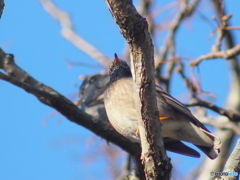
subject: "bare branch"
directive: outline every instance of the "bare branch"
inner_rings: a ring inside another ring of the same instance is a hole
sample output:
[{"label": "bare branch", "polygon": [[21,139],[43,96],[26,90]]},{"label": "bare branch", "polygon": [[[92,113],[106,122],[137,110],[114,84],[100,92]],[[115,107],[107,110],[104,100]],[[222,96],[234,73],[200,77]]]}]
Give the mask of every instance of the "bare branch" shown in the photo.
[{"label": "bare branch", "polygon": [[212,126],[216,128],[224,131],[225,130],[230,130],[237,134],[238,135],[240,135],[240,129],[237,124],[233,122],[229,122],[227,117],[220,116],[216,117],[215,116],[213,117],[206,114],[206,110],[202,108],[200,108],[196,111],[194,111],[194,115],[199,119],[200,119],[203,124],[211,125]]},{"label": "bare branch", "polygon": [[4,0],[0,0],[0,18],[1,18],[3,11],[5,5]]},{"label": "bare branch", "polygon": [[224,167],[223,172],[237,172],[238,174],[238,176],[222,176],[221,179],[224,180],[237,180],[239,176],[240,170],[240,140],[239,138],[235,147]]},{"label": "bare branch", "polygon": [[189,107],[194,106],[199,106],[207,108],[213,110],[215,112],[220,113],[218,114],[223,115],[229,118],[230,121],[236,122],[240,122],[240,113],[231,111],[232,110],[227,110],[217,106],[213,104],[202,100],[198,98],[194,98],[195,101],[197,101],[190,104],[187,104],[185,105]]},{"label": "bare branch", "polygon": [[[142,15],[144,18],[145,16],[148,23],[148,28],[151,35],[154,36],[154,32],[156,27],[155,28],[155,23],[153,19],[153,16],[151,14],[151,9],[154,2],[152,1],[154,0],[140,0],[139,7],[138,5],[137,9],[140,15]],[[126,45],[126,47],[124,49],[124,53],[123,53],[124,58],[128,63],[130,60],[130,51],[128,45]],[[155,49],[154,54],[155,52],[154,57],[156,57],[157,56],[156,51]]]},{"label": "bare branch", "polygon": [[[115,131],[108,121],[93,118],[93,117],[81,110],[76,106],[69,100],[59,93],[50,87],[44,84],[39,82],[15,64],[13,57],[13,55],[7,54],[0,48],[0,69],[3,69],[7,74],[0,72],[0,79],[4,80],[22,89],[35,96],[43,103],[55,109],[71,121],[88,129],[97,135],[105,139],[109,142],[112,142],[131,154],[135,157],[139,157],[141,153],[140,147],[137,143],[133,143]],[[139,169],[139,170],[141,174],[141,169]]]},{"label": "bare branch", "polygon": [[181,60],[180,62],[180,58],[178,58],[178,65],[179,65],[176,69],[175,67],[175,71],[177,71],[185,82],[185,83],[187,87],[191,92],[193,97],[197,95],[196,94],[197,92],[201,92],[201,90],[199,86],[196,82],[192,82],[190,79],[190,78],[187,77],[184,70],[185,68],[184,69],[184,64]]},{"label": "bare branch", "polygon": [[[216,1],[217,0],[212,0],[213,5],[217,14],[219,21],[224,22],[223,28],[224,27],[228,27],[229,25],[229,23],[223,18],[226,17],[226,13],[224,7],[224,1],[220,0]],[[240,65],[236,56],[233,56],[229,62],[233,69],[234,70],[233,73],[234,78],[236,78],[238,86],[240,86],[239,84],[240,82]],[[226,48],[229,49],[233,48],[235,45],[234,39],[235,39],[230,31],[226,31],[224,32],[225,36],[225,40]]]},{"label": "bare branch", "polygon": [[[229,148],[234,139],[235,133],[231,130],[225,130],[217,129],[216,134],[222,141],[223,146],[222,144],[221,152],[218,157],[217,160],[213,161],[206,159],[198,169],[199,169],[198,173],[199,173],[197,177],[194,178],[198,179],[211,179],[208,172],[213,171],[218,172],[222,170],[224,162],[226,161],[226,157],[229,153]],[[232,77],[231,81],[230,90],[229,94],[227,98],[227,102],[225,108],[227,109],[231,109],[239,112],[240,110],[240,68],[237,57],[238,56],[234,56],[228,61],[231,67],[231,76],[229,77]],[[226,14],[224,9],[223,2],[224,1],[218,0],[220,1],[212,0],[212,2],[216,11],[219,20],[221,21],[222,17]],[[234,39],[233,35],[228,31],[224,31],[225,35],[224,42],[226,46],[226,49],[230,49],[234,47],[235,46]],[[227,22],[225,21],[226,22],[225,27],[229,26]]]},{"label": "bare branch", "polygon": [[237,45],[232,48],[225,51],[220,51],[208,53],[208,54],[200,56],[200,57],[190,62],[190,65],[193,66],[197,66],[201,61],[209,59],[214,59],[218,58],[229,59],[235,56],[240,54],[240,44]]},{"label": "bare branch", "polygon": [[150,34],[153,35],[154,33],[155,28],[155,24],[153,18],[150,14],[151,14],[150,9],[151,11],[151,7],[153,4],[153,0],[141,0],[140,3],[140,8],[137,8],[140,10],[138,10],[141,15],[146,16],[146,21],[147,19]]},{"label": "bare branch", "polygon": [[132,1],[126,0],[107,0],[111,12],[118,25],[120,26],[121,32],[130,46],[133,78],[135,82],[135,103],[138,114],[138,120],[142,149],[142,154],[144,157],[144,164],[146,179],[170,179],[171,165],[163,147],[163,141],[160,135],[160,130],[159,123],[157,120],[157,115],[158,113],[156,99],[155,85],[154,81],[153,48],[152,40],[148,31],[148,26],[146,20],[139,15],[132,3]]},{"label": "bare branch", "polygon": [[[175,57],[175,39],[176,33],[179,28],[182,21],[186,18],[192,15],[196,6],[198,5],[199,1],[200,0],[194,0],[190,3],[189,4],[187,0],[184,0],[179,2],[180,4],[180,9],[176,16],[175,17],[171,22],[169,26],[170,28],[169,32],[167,36],[164,44],[160,49],[159,53],[159,57],[157,58],[156,59],[155,63],[155,67],[157,67],[157,71],[161,74],[162,64],[164,63],[162,63],[166,58],[169,53],[169,55],[168,59],[174,59]],[[174,61],[168,63],[166,72],[167,72],[165,80],[166,90],[167,91],[169,91],[169,83],[175,66],[175,62]]]},{"label": "bare branch", "polygon": [[212,120],[212,119],[208,117],[209,118],[201,118],[201,122],[204,124],[207,124],[212,126],[216,128],[226,130],[224,129],[231,130],[238,135],[240,135],[240,129],[235,123],[229,122],[225,122],[225,123],[215,120],[217,119]]},{"label": "bare branch", "polygon": [[160,51],[160,55],[156,62],[154,62],[158,64],[161,63],[166,57],[166,55],[170,46],[173,44],[174,44],[174,40],[175,38],[176,32],[180,26],[181,22],[186,18],[190,16],[191,16],[194,11],[195,7],[198,5],[199,1],[200,0],[195,0],[191,3],[187,3],[187,1],[185,0],[180,2],[180,9],[178,13],[172,21],[169,26],[170,26],[170,30],[168,35],[166,38],[164,45],[161,49]]},{"label": "bare branch", "polygon": [[222,1],[217,1],[219,2],[215,2],[215,4],[219,10],[220,11],[219,14],[221,14],[220,19],[219,18],[220,22],[220,23],[217,29],[217,36],[215,42],[215,44],[213,44],[211,50],[213,51],[211,52],[216,52],[221,50],[221,46],[223,38],[224,38],[226,26],[227,26],[227,22],[231,17],[231,15],[227,14],[229,15],[224,15],[223,12],[223,6]]},{"label": "bare branch", "polygon": [[240,30],[240,27],[234,26],[229,26],[224,28],[226,29],[224,30]]},{"label": "bare branch", "polygon": [[110,61],[108,57],[107,57],[96,48],[81,37],[74,31],[72,23],[68,14],[62,10],[60,10],[57,6],[53,4],[51,0],[39,0],[45,9],[52,17],[58,21],[62,27],[62,34],[64,38],[65,38],[74,45],[80,50],[82,51],[98,62],[102,64],[106,69],[108,68]]}]

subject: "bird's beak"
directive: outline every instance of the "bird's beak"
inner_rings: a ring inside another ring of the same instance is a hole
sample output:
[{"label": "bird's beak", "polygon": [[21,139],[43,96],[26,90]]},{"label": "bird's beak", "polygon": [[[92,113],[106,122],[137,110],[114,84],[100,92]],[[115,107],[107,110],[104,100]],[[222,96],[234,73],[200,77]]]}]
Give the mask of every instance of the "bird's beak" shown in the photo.
[{"label": "bird's beak", "polygon": [[118,57],[116,53],[113,55],[115,56],[114,61],[114,63],[119,63],[120,61],[120,59]]}]

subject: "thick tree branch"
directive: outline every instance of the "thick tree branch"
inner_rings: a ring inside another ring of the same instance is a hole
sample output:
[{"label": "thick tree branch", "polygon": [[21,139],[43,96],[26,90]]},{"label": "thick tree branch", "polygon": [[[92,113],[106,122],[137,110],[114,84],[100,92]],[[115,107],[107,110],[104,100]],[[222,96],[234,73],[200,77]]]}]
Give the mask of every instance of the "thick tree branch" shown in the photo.
[{"label": "thick tree branch", "polygon": [[[50,87],[44,84],[39,82],[15,64],[14,60],[13,55],[7,54],[0,48],[0,69],[3,69],[7,74],[7,75],[1,72],[0,75],[0,79],[4,80],[22,89],[35,96],[43,103],[55,109],[64,116],[71,121],[76,123],[88,129],[97,135],[105,139],[109,142],[113,143],[117,145],[134,156],[135,157],[139,158],[141,153],[141,149],[139,145],[130,141],[115,131],[108,121],[93,118],[93,117],[81,110],[76,106],[69,100],[59,93]],[[142,168],[139,169],[140,174],[142,174]]]},{"label": "thick tree branch", "polygon": [[135,101],[136,107],[138,111],[138,119],[142,150],[142,154],[144,157],[144,164],[146,179],[170,179],[171,165],[163,147],[163,141],[160,132],[161,134],[159,123],[157,120],[158,118],[154,78],[153,47],[152,40],[148,31],[148,26],[146,20],[139,15],[132,3],[132,1],[126,0],[107,0],[111,13],[119,26],[124,37],[128,43],[130,48],[131,54],[132,69],[136,92]]},{"label": "thick tree branch", "polygon": [[141,0],[140,3],[140,7],[138,9],[139,13],[143,16],[146,16],[146,19],[148,23],[149,31],[152,36],[154,35],[155,27],[156,29],[155,25],[156,26],[154,22],[153,17],[149,14],[151,14],[151,8],[153,4],[153,0]]}]

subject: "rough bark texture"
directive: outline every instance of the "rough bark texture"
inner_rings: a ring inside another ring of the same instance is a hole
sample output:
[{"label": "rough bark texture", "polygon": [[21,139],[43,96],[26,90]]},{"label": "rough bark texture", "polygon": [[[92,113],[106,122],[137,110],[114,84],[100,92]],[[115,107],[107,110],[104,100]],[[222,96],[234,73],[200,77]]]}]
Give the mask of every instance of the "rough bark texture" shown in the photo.
[{"label": "rough bark texture", "polygon": [[[142,142],[145,170],[147,179],[166,179],[170,178],[171,165],[170,164],[164,150],[158,125],[154,120],[157,115],[156,103],[153,85],[153,47],[151,38],[147,29],[155,36],[159,25],[154,22],[154,17],[150,9],[154,1],[150,0],[142,0],[141,11],[146,17],[146,19],[142,18],[137,12],[130,0],[107,0],[112,13],[129,45],[132,58],[132,69],[136,86],[136,102],[139,112],[140,133]],[[218,116],[212,125],[216,128],[215,135],[221,138],[223,144],[219,157],[214,161],[207,159],[202,163],[190,179],[214,179],[208,174],[212,171],[221,172],[230,152],[230,147],[239,129],[240,95],[240,67],[238,55],[240,54],[240,45],[234,42],[236,39],[229,29],[239,29],[239,27],[231,27],[228,22],[230,15],[225,12],[224,6],[224,2],[220,0],[212,0],[213,6],[217,13],[218,25],[216,33],[216,40],[209,52],[194,59],[189,63],[193,67],[198,66],[202,61],[215,59],[218,57],[223,58],[227,58],[230,65],[231,78],[230,90],[225,107],[220,107],[202,100],[192,105],[197,106],[204,107],[227,117]],[[107,119],[100,113],[95,113],[103,109],[103,104],[98,104],[101,106],[91,106],[80,109],[74,105],[71,101],[50,87],[38,81],[15,64],[13,55],[7,54],[0,48],[0,67],[4,72],[0,72],[0,79],[8,82],[24,90],[33,95],[43,103],[55,109],[71,121],[88,129],[97,135],[117,145],[134,156],[136,160],[140,179],[145,179],[143,167],[139,158],[141,154],[141,147],[137,144],[132,143],[114,130]],[[160,49],[155,48],[155,67],[157,67],[157,72],[155,76],[159,83],[164,86],[167,91],[169,91],[173,73],[176,68],[176,64],[180,66],[177,71],[182,78],[190,92],[192,98],[196,98],[197,91],[202,90],[184,72],[183,58],[179,57],[176,50],[177,44],[177,33],[185,20],[193,15],[200,1],[196,0],[189,1],[185,0],[172,2],[178,5],[180,10],[174,11],[174,17],[166,22],[161,23],[160,26],[165,26],[168,31],[165,41]],[[78,35],[72,28],[70,16],[56,6],[49,0],[40,0],[45,10],[58,20],[62,27],[62,34],[67,40],[94,59],[102,64],[103,67],[107,67],[109,62],[108,58]],[[239,171],[239,141],[237,146],[228,161],[223,171]],[[4,0],[0,0],[0,18],[3,11],[4,5]],[[123,175],[129,175],[132,168],[126,168],[130,170]],[[231,126],[227,126],[228,120],[232,121]],[[91,90],[89,92],[97,92],[96,88]],[[224,43],[226,49],[220,49]],[[149,27],[146,21],[147,19],[149,23]],[[160,42],[155,39],[155,43]],[[151,104],[147,101],[151,99]],[[210,119],[208,115],[204,117]],[[163,75],[166,70],[166,76]],[[224,122],[219,120],[223,118]]]},{"label": "rough bark texture", "polygon": [[[227,161],[224,167],[223,172],[235,172],[239,173],[240,172],[240,139],[239,139],[233,151]],[[229,176],[221,177],[222,180],[235,180],[239,179],[239,175],[238,173],[238,176]]]},{"label": "rough bark texture", "polygon": [[131,1],[127,0],[107,0],[111,12],[121,30],[121,32],[128,43],[131,53],[131,59],[133,79],[135,83],[135,101],[136,107],[139,113],[138,114],[139,131],[141,140],[142,153],[146,179],[170,179],[170,176],[172,167],[163,145],[163,141],[161,136],[160,125],[158,119],[158,114],[155,91],[154,72],[154,56],[152,39],[148,30],[148,25],[145,19],[139,15]]},{"label": "rough bark texture", "polygon": [[141,148],[137,143],[133,143],[118,133],[113,128],[110,124],[108,120],[104,119],[105,120],[97,119],[80,109],[69,100],[55,90],[48,86],[40,82],[35,79],[30,75],[15,64],[14,60],[14,56],[10,54],[6,54],[1,48],[0,51],[0,69],[3,69],[7,74],[0,72],[0,79],[4,80],[16,86],[37,97],[39,101],[55,109],[64,116],[71,121],[88,129],[97,135],[103,138],[109,142],[116,144],[124,150],[128,152],[136,158],[138,163],[137,162],[139,176],[143,176],[143,168],[141,164],[138,159],[139,159],[141,152]]}]

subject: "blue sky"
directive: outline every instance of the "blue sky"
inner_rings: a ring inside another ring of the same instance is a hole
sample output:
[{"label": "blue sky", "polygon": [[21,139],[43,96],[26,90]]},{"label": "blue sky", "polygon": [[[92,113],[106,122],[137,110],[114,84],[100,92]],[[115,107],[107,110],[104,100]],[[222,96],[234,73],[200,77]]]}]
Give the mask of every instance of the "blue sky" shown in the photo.
[{"label": "blue sky", "polygon": [[[0,124],[0,179],[14,180],[19,179],[29,180],[56,179],[60,180],[85,178],[90,179],[111,179],[106,173],[106,159],[97,155],[94,162],[87,162],[85,156],[91,154],[92,149],[100,147],[105,141],[97,137],[87,130],[69,121],[57,113],[53,109],[42,104],[35,97],[16,87],[4,81],[0,81]],[[61,29],[58,23],[54,20],[45,11],[37,0],[31,0],[24,2],[6,0],[4,12],[0,21],[0,47],[8,53],[13,53],[17,64],[38,80],[52,87],[67,97],[74,97],[81,83],[79,75],[89,75],[101,72],[102,68],[92,68],[84,66],[68,67],[65,60],[78,61],[98,65],[95,61],[68,42],[60,34]],[[121,54],[125,46],[124,41],[104,1],[70,1],[59,0],[55,3],[64,10],[70,13],[76,32],[106,55],[111,58],[115,52]],[[177,51],[179,55],[193,59],[208,52],[215,38],[209,39],[209,33],[213,30],[200,17],[196,17],[197,21],[192,23],[187,22],[181,27],[177,37],[178,44]],[[214,94],[219,98],[214,101],[219,105],[223,105],[228,91],[229,79],[228,64],[223,60],[215,60],[202,63],[200,67],[202,85],[204,89]],[[171,155],[173,162],[181,163],[181,167],[176,171],[183,174],[195,164],[199,163],[202,159],[187,158],[183,156]],[[174,74],[174,79],[171,90],[172,95],[183,101],[184,95],[188,93],[178,74]],[[240,8],[240,1],[229,1],[228,11],[234,15],[231,21],[233,25],[239,26]],[[210,19],[214,14],[211,9],[203,4],[198,8]],[[158,37],[159,46],[163,41],[165,36],[161,33]],[[240,40],[236,31],[236,43]],[[89,143],[94,138],[94,143]],[[119,160],[123,161],[124,155]],[[160,1],[164,4],[168,1]],[[160,3],[155,5],[161,7]],[[156,20],[160,22],[161,18]]]}]

